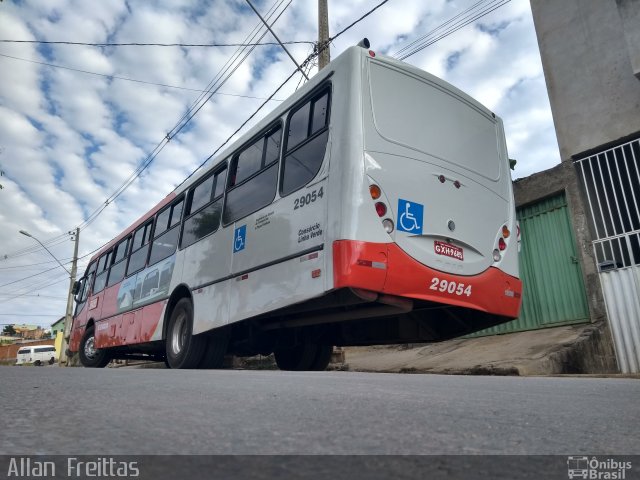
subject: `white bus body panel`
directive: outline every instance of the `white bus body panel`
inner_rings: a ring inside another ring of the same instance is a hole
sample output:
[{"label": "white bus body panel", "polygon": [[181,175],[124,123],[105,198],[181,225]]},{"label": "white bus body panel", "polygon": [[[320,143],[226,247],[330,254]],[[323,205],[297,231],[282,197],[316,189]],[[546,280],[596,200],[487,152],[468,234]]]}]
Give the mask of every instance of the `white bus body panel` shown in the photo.
[{"label": "white bus body panel", "polygon": [[[402,70],[390,60],[369,59],[369,88],[364,91],[363,115],[365,144],[364,169],[370,180],[381,187],[396,228],[388,238],[421,263],[437,270],[460,275],[477,275],[491,266],[498,266],[507,273],[517,277],[517,251],[508,249],[500,264],[493,261],[493,254],[504,224],[515,234],[515,211],[510,200],[511,184],[501,122],[494,115],[468,96],[429,74],[403,65]],[[416,220],[421,230],[416,235],[398,229],[402,200],[422,207],[423,217]],[[463,260],[437,254],[434,247],[437,241],[452,244],[463,250]],[[459,189],[453,185],[456,181],[460,183]]]}]

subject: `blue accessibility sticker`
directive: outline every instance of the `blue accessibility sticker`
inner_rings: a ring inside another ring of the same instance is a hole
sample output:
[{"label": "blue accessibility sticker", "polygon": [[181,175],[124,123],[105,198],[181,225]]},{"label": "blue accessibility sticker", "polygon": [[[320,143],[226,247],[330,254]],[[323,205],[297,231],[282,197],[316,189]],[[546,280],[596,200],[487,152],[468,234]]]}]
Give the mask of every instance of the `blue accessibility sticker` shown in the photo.
[{"label": "blue accessibility sticker", "polygon": [[398,199],[398,217],[396,229],[399,231],[415,234],[422,234],[423,224],[423,218],[424,206],[421,204],[402,199]]},{"label": "blue accessibility sticker", "polygon": [[246,242],[246,225],[236,228],[234,232],[234,236],[233,253],[239,252],[245,248]]}]

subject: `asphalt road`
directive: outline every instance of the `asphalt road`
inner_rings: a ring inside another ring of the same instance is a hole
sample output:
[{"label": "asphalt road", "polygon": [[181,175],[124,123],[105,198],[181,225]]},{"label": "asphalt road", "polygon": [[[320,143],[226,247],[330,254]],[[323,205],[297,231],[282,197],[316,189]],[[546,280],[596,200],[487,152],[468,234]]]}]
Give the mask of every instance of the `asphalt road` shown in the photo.
[{"label": "asphalt road", "polygon": [[[488,377],[319,372],[242,371],[238,370],[181,371],[160,369],[93,369],[48,367],[0,367],[0,403],[2,410],[0,455],[230,454],[235,455],[462,455],[466,454],[527,455],[640,455],[640,381],[633,379]],[[566,456],[562,461],[566,477]]]}]

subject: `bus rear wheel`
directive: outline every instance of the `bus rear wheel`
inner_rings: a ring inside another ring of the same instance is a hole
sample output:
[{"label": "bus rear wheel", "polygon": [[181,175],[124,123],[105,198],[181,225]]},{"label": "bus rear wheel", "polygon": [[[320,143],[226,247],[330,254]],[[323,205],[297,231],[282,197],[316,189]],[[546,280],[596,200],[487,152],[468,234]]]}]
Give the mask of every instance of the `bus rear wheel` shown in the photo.
[{"label": "bus rear wheel", "polygon": [[318,352],[318,347],[316,344],[306,343],[301,343],[292,348],[283,348],[274,350],[274,355],[277,365],[280,370],[301,371],[310,370]]},{"label": "bus rear wheel", "polygon": [[85,332],[80,343],[79,354],[80,361],[84,367],[91,368],[103,368],[110,362],[111,358],[107,350],[105,349],[99,349],[95,348],[95,330],[94,326],[90,326]]},{"label": "bus rear wheel", "polygon": [[315,371],[325,371],[330,362],[332,357],[333,350],[333,346],[329,345],[318,345],[316,355],[309,369]]},{"label": "bus rear wheel", "polygon": [[231,331],[230,328],[222,327],[206,335],[207,343],[206,349],[198,368],[207,369],[217,369],[222,368],[228,345]]},{"label": "bus rear wheel", "polygon": [[189,369],[198,367],[205,353],[207,345],[207,339],[202,335],[192,335],[193,327],[193,307],[189,299],[185,298],[178,301],[172,312],[169,322],[166,340],[166,362],[171,369]]}]

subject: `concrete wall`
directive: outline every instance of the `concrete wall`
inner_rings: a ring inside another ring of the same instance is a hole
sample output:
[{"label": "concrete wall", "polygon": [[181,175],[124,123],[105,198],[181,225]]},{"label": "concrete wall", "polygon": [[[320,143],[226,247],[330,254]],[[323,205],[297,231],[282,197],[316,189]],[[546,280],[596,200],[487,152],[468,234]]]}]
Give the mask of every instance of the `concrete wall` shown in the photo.
[{"label": "concrete wall", "polygon": [[[567,161],[573,156],[606,144],[637,134],[640,130],[640,80],[635,76],[631,58],[640,59],[639,45],[633,45],[640,31],[640,23],[635,23],[640,16],[640,0],[632,0],[531,0],[532,12],[562,160]],[[621,15],[625,16],[624,27]]]},{"label": "concrete wall", "polygon": [[635,76],[640,80],[640,0],[616,0],[618,9],[621,19],[632,69]]}]

